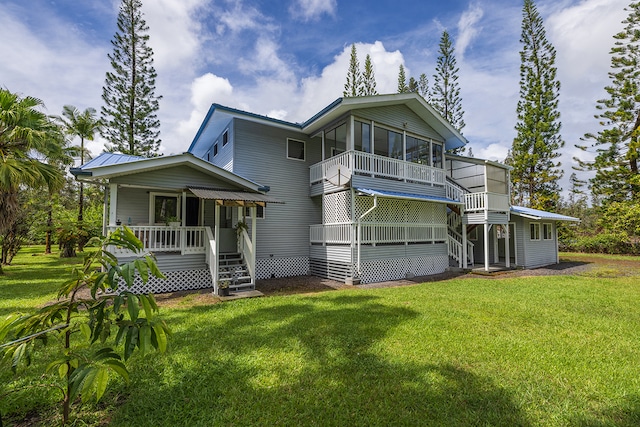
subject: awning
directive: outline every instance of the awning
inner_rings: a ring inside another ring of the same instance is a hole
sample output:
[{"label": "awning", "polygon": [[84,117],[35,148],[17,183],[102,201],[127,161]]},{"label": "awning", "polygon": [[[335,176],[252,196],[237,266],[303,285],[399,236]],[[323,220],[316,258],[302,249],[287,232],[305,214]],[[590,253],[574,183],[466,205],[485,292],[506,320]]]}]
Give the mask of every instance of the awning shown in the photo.
[{"label": "awning", "polygon": [[558,214],[535,209],[525,207],[517,206],[510,206],[511,213],[525,218],[536,220],[546,220],[565,221],[578,222],[581,220],[578,218],[572,217]]},{"label": "awning", "polygon": [[240,202],[250,204],[254,204],[263,205],[267,203],[273,203],[284,204],[284,202],[260,193],[255,193],[239,191],[225,190],[214,189],[195,187],[188,187],[189,190],[195,195],[200,198],[205,199]]},{"label": "awning", "polygon": [[371,196],[377,196],[391,198],[410,200],[425,201],[435,202],[437,203],[456,204],[463,205],[464,201],[458,201],[444,197],[400,192],[361,188],[353,188],[357,192]]}]

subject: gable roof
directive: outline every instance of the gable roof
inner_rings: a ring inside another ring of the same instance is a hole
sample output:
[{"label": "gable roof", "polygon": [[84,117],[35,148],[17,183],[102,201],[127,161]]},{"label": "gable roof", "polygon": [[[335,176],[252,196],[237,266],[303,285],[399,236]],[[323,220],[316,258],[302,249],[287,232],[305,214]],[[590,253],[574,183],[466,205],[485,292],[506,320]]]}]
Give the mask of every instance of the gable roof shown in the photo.
[{"label": "gable roof", "polygon": [[429,104],[418,93],[406,93],[402,94],[394,94],[338,98],[330,104],[303,123],[294,123],[213,103],[201,124],[187,152],[194,152],[198,141],[206,131],[215,112],[228,116],[229,120],[233,117],[240,117],[272,126],[287,129],[312,135],[333,121],[353,110],[396,105],[405,105],[430,126],[445,139],[445,145],[447,150],[464,146],[469,141],[456,130]]},{"label": "gable roof", "polygon": [[536,220],[546,220],[565,221],[578,222],[581,220],[578,218],[563,215],[530,208],[518,206],[511,206],[510,210],[512,214],[520,216],[526,218]]},{"label": "gable roof", "polygon": [[114,153],[103,153],[78,168],[69,169],[71,173],[79,179],[88,180],[106,179],[162,169],[168,167],[186,165],[211,176],[255,192],[268,191],[268,188],[231,172],[214,165],[189,153],[149,158],[145,158]]}]

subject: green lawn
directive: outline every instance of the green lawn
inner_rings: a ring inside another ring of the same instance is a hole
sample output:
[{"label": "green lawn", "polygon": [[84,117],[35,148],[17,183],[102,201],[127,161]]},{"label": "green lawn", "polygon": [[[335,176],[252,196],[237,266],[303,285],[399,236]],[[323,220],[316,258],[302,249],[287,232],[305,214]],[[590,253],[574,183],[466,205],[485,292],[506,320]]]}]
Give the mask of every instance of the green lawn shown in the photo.
[{"label": "green lawn", "polygon": [[[640,426],[640,271],[624,277],[558,276],[506,279],[464,278],[405,287],[370,290],[358,289],[237,301],[207,306],[164,308],[162,312],[174,332],[168,354],[133,359],[134,371],[131,384],[115,383],[100,405],[88,404],[82,408],[80,425],[106,423],[115,426],[305,425],[332,426],[498,425],[511,426]],[[60,264],[44,257],[20,256],[0,281],[0,311],[37,305],[53,296],[52,283],[37,285],[34,259],[49,262],[45,275],[59,274]],[[31,410],[51,418],[53,394],[28,392],[12,394],[0,400],[1,413],[14,412],[13,422]],[[30,381],[2,372],[0,379],[5,388]],[[31,292],[22,290],[18,279],[21,274],[29,274]]]}]

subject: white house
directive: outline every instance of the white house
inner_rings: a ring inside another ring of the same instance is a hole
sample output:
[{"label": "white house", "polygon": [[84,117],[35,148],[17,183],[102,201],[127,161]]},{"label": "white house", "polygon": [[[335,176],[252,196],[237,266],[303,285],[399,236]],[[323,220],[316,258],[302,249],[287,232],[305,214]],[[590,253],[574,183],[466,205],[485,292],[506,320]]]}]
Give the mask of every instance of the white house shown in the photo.
[{"label": "white house", "polygon": [[[150,159],[105,153],[71,172],[80,180],[105,185],[105,229],[127,224],[157,256],[159,266],[169,279],[154,282],[154,292],[215,287],[228,282],[234,290],[254,289],[256,279],[311,274],[352,283],[364,283],[441,273],[451,265],[467,268],[480,266],[489,271],[495,264],[531,268],[558,262],[557,221],[578,221],[574,218],[510,205],[509,167],[496,162],[446,154],[447,150],[463,146],[467,141],[420,96],[412,93],[338,99],[304,123],[292,123],[213,104],[186,153]],[[123,259],[132,254],[118,253]]]}]

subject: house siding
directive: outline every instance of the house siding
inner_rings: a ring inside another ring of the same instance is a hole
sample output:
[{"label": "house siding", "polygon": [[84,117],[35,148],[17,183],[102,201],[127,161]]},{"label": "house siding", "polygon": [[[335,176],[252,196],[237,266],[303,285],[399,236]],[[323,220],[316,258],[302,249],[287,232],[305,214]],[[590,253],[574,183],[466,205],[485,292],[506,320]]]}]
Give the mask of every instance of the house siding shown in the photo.
[{"label": "house siding", "polygon": [[149,191],[145,189],[125,187],[118,188],[118,202],[116,212],[117,219],[119,219],[124,225],[149,225]]},{"label": "house siding", "polygon": [[112,178],[109,182],[120,184],[134,184],[141,187],[181,190],[189,186],[202,186],[220,189],[232,189],[237,188],[232,184],[215,178],[208,174],[201,172],[190,167],[181,165],[167,168]]},{"label": "house siding", "polygon": [[[372,120],[380,125],[393,127],[401,131],[403,129],[410,133],[433,139],[435,141],[443,142],[443,138],[430,126],[426,123],[409,108],[401,105],[376,108],[361,109],[353,111],[353,115],[357,118]],[[406,122],[406,127],[403,126]]]},{"label": "house siding", "polygon": [[[557,263],[556,223],[552,221],[534,221],[522,218],[522,231],[524,247],[524,268],[534,268]],[[540,240],[531,240],[530,227],[532,223],[540,224]],[[543,223],[549,223],[552,227],[552,239],[548,240],[543,239]]]},{"label": "house siding", "polygon": [[[257,249],[256,253],[257,263],[263,269],[277,270],[282,275],[282,270],[275,265],[281,265],[298,263],[300,256],[308,261],[309,253],[309,225],[321,223],[321,214],[320,201],[309,198],[309,166],[321,160],[321,148],[318,140],[313,140],[302,133],[274,127],[236,118],[233,123],[235,150],[234,173],[270,187],[269,196],[285,202],[285,204],[269,204],[265,210],[265,219],[257,219]],[[305,161],[294,160],[286,158],[288,138],[305,141]],[[294,268],[291,275],[297,274],[302,270]],[[278,278],[278,273],[273,272],[267,276],[274,275]]]}]

